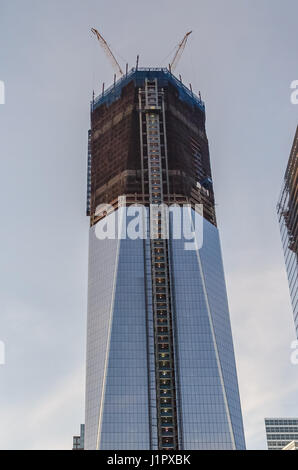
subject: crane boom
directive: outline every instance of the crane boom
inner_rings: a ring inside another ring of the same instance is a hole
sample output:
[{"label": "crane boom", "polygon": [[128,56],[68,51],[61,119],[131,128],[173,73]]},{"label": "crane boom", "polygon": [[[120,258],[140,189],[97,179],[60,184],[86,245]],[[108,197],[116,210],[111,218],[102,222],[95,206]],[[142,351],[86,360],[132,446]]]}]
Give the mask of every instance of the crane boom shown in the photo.
[{"label": "crane boom", "polygon": [[104,50],[106,54],[111,61],[114,68],[117,73],[121,75],[124,75],[122,70],[119,64],[111,50],[109,46],[101,34],[94,28],[92,28],[91,31],[97,38]]},{"label": "crane boom", "polygon": [[173,72],[176,67],[180,59],[185,47],[189,36],[192,32],[193,31],[188,31],[190,32],[187,32],[182,40],[178,46],[172,61],[170,65],[170,68]]}]

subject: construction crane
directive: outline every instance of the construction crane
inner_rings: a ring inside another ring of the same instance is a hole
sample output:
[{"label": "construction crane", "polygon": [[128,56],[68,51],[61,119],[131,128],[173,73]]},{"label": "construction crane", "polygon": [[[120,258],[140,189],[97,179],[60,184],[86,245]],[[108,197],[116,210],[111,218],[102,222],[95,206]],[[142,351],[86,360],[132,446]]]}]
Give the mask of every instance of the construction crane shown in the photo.
[{"label": "construction crane", "polygon": [[169,66],[170,70],[170,71],[174,71],[179,61],[184,50],[189,36],[192,32],[193,31],[188,31],[190,32],[187,32],[182,40],[178,46],[172,61]]},{"label": "construction crane", "polygon": [[92,28],[91,31],[97,38],[104,50],[106,54],[112,63],[113,66],[117,74],[120,74],[120,76],[124,75],[122,70],[119,64],[111,50],[109,46],[101,34],[94,28]]}]

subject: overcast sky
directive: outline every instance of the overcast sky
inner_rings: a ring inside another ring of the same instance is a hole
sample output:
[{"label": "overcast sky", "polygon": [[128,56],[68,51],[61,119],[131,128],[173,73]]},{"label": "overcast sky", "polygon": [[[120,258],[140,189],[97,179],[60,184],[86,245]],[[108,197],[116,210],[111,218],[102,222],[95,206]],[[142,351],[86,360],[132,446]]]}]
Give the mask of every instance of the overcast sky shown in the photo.
[{"label": "overcast sky", "polygon": [[230,306],[246,438],[248,448],[266,448],[264,416],[298,416],[298,366],[290,364],[291,344],[295,337],[291,306],[275,208],[298,119],[298,106],[290,103],[290,82],[298,79],[297,0],[150,0],[113,0],[0,0],[0,79],[6,83],[6,105],[0,105],[1,194],[0,339],[6,346],[6,364],[0,367],[0,446],[4,449],[71,449],[72,439],[84,417],[84,382],[87,290],[88,221],[85,215],[87,133],[89,126],[89,104],[93,88],[98,95],[104,80],[107,86],[113,82],[113,68],[89,29],[94,26],[103,33],[122,65],[127,61],[133,67],[136,55],[140,53],[140,66],[166,66],[174,48],[188,30],[193,29],[193,34],[176,71],[197,93],[199,89],[206,104],[207,124],[219,224]]}]

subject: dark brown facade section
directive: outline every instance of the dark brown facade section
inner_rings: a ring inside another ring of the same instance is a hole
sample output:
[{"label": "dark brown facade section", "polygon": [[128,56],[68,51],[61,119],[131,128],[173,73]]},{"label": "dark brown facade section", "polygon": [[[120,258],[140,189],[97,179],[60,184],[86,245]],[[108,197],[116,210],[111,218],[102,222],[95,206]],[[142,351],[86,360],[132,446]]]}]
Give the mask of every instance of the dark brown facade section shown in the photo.
[{"label": "dark brown facade section", "polygon": [[141,194],[140,154],[139,149],[139,137],[138,116],[136,110],[136,91],[133,81],[122,90],[121,98],[114,101],[109,105],[104,104],[95,109],[91,114],[91,197],[90,206],[91,226],[96,220],[95,213],[97,207],[101,204],[111,204],[115,206],[118,196],[129,194]]},{"label": "dark brown facade section", "polygon": [[203,204],[204,213],[204,217],[216,226],[214,202],[208,143],[205,130],[205,113],[196,106],[192,106],[180,100],[176,89],[170,85],[167,91],[166,121],[167,125],[168,159],[170,190],[170,201],[177,201],[181,200],[193,204]]},{"label": "dark brown facade section", "polygon": [[[140,80],[133,78],[122,86],[116,98],[107,100],[92,107],[91,118],[90,148],[91,154],[91,166],[90,181],[91,185],[89,211],[91,226],[100,218],[96,210],[100,204],[109,204],[117,208],[118,196],[125,196],[128,204],[138,203],[149,204],[148,178],[144,169],[144,192],[142,188],[142,173],[141,152],[139,114],[139,92]],[[166,133],[161,142],[162,147],[167,145],[168,167],[163,166],[164,193],[165,201],[171,204],[203,204],[204,217],[216,226],[214,203],[208,144],[205,129],[205,113],[203,108],[197,105],[195,100],[181,100],[180,86],[164,80],[159,80],[159,89],[164,91],[165,97],[165,113]],[[167,175],[169,182],[169,194],[167,190]],[[113,94],[113,88],[107,93]]]}]

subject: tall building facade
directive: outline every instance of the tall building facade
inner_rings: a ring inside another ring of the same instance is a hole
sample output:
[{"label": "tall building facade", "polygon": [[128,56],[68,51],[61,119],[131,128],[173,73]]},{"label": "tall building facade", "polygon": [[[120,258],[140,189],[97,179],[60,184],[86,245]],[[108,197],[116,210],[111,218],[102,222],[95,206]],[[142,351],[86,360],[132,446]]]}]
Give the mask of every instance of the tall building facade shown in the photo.
[{"label": "tall building facade", "polygon": [[284,178],[280,199],[277,206],[280,226],[281,236],[283,247],[287,272],[295,325],[297,337],[298,339],[298,125],[296,132],[288,163]]},{"label": "tall building facade", "polygon": [[[208,145],[205,129],[205,104],[166,69],[133,69],[91,104],[91,129],[89,134],[87,213],[90,218],[85,432],[85,449],[190,449],[245,449],[245,444],[237,377],[220,244],[217,226]],[[183,213],[191,228],[198,222],[201,240],[189,245],[189,233],[184,231],[177,236],[174,216]],[[142,236],[128,236],[131,220],[129,210],[140,207]],[[102,236],[102,230],[116,227],[117,236]],[[171,216],[167,217],[166,210],[170,206],[174,208]]]},{"label": "tall building facade", "polygon": [[298,418],[265,418],[265,424],[268,450],[282,450],[290,443],[298,439]]},{"label": "tall building facade", "polygon": [[86,425],[82,424],[80,426],[80,435],[78,436],[73,436],[73,446],[72,450],[84,450],[84,442],[85,426]]}]

